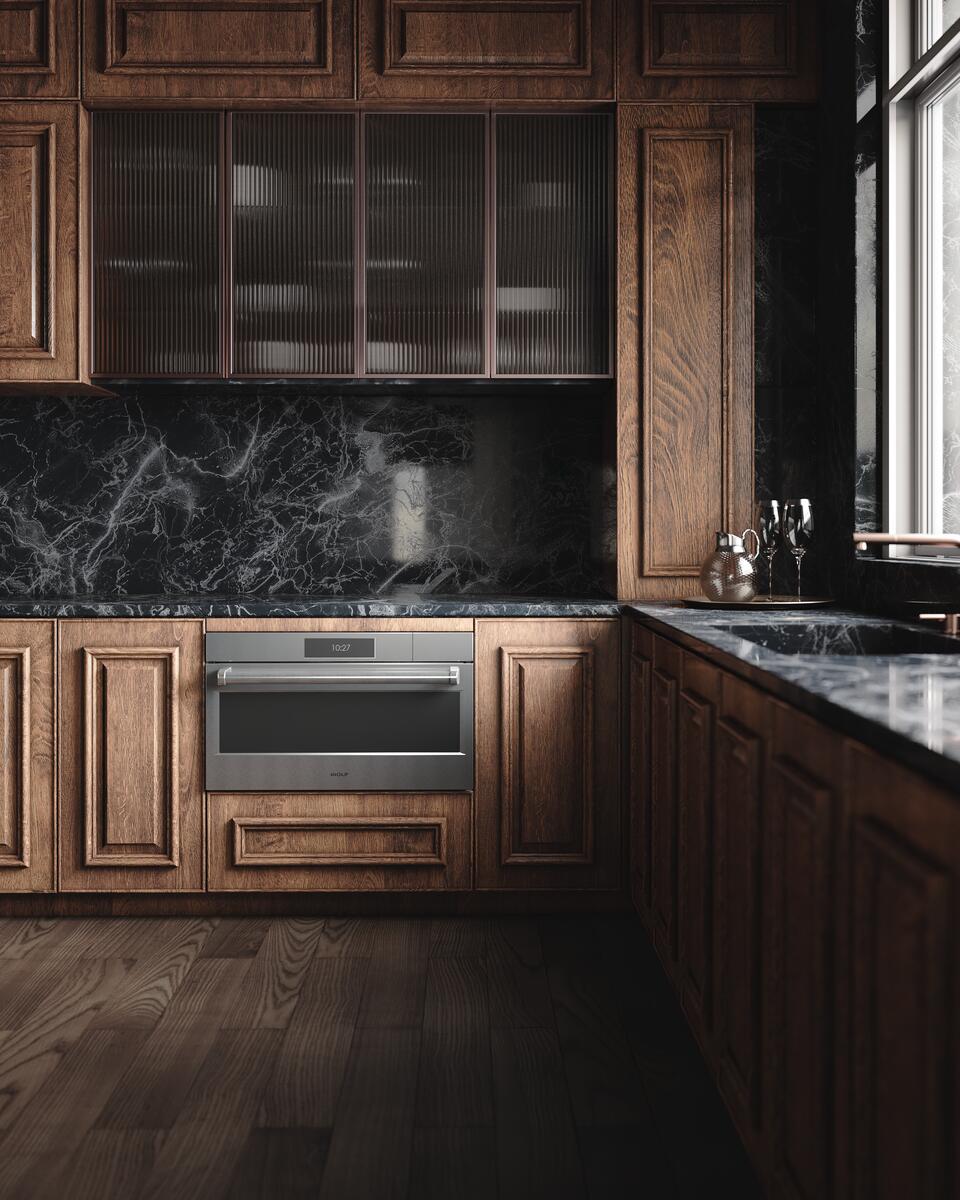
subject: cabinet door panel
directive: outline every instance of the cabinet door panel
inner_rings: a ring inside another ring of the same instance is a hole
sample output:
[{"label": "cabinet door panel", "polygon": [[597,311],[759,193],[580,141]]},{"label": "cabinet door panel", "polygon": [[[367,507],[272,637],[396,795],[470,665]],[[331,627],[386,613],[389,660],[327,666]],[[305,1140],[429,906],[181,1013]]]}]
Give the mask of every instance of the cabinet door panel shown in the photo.
[{"label": "cabinet door panel", "polygon": [[656,668],[652,673],[651,694],[652,730],[651,739],[651,892],[653,921],[655,934],[671,959],[675,952],[676,865],[676,703],[677,679]]},{"label": "cabinet door panel", "polygon": [[0,620],[0,892],[52,891],[55,887],[55,861],[53,785],[53,662],[54,622]]},{"label": "cabinet door panel", "polygon": [[678,846],[677,853],[677,935],[681,994],[684,1005],[700,1035],[709,1025],[712,990],[712,939],[713,775],[714,704],[685,687],[680,693],[678,702],[677,795]]},{"label": "cabinet door panel", "polygon": [[354,166],[355,118],[350,114],[290,113],[238,113],[233,116],[232,207],[233,375],[353,375],[355,367],[355,337]]},{"label": "cabinet door panel", "polygon": [[532,99],[570,99],[613,98],[612,58],[613,0],[431,0],[361,0],[361,95],[365,97]]},{"label": "cabinet door panel", "polygon": [[0,241],[5,249],[0,259],[0,380],[30,382],[78,380],[81,371],[79,329],[81,316],[77,269],[79,200],[78,179],[81,113],[74,104],[0,104]]},{"label": "cabinet door panel", "polygon": [[496,373],[501,375],[590,376],[611,373],[610,317],[611,121],[606,115],[592,114],[497,115],[494,122],[496,146]]},{"label": "cabinet door panel", "polygon": [[618,756],[617,705],[618,681],[618,630],[617,621],[490,621],[477,622],[478,761],[477,766],[478,878],[480,887],[615,887],[619,852]]},{"label": "cabinet door panel", "polygon": [[484,324],[484,182],[485,120],[475,114],[377,114],[364,117],[366,172],[366,373],[377,375],[479,375],[485,373]]},{"label": "cabinet door panel", "polygon": [[629,761],[631,864],[631,883],[634,905],[644,918],[648,918],[651,901],[650,890],[651,792],[650,781],[651,713],[651,655],[649,635],[635,627],[633,631],[634,649],[630,659],[630,734]]},{"label": "cabinet door panel", "polygon": [[84,91],[85,98],[206,98],[215,103],[244,98],[350,98],[353,94],[353,7],[349,0],[295,0],[281,4],[265,4],[258,0],[186,0],[176,5],[159,0],[85,0]]},{"label": "cabinet door panel", "polygon": [[78,96],[78,0],[0,0],[0,97],[70,98]]},{"label": "cabinet door panel", "polygon": [[697,591],[699,570],[718,528],[741,528],[751,520],[754,486],[752,308],[753,278],[752,202],[753,184],[752,115],[748,107],[628,105],[620,114],[618,351],[619,459],[622,465],[618,488],[619,588],[621,596],[681,596]]},{"label": "cabinet door panel", "polygon": [[65,621],[61,628],[61,877],[63,890],[195,890],[202,887],[202,632],[200,622],[134,621]]},{"label": "cabinet door panel", "polygon": [[97,112],[93,121],[93,159],[95,370],[98,375],[133,377],[177,376],[202,377],[221,373],[220,329],[221,292],[219,239],[220,117],[212,113],[162,112]]}]

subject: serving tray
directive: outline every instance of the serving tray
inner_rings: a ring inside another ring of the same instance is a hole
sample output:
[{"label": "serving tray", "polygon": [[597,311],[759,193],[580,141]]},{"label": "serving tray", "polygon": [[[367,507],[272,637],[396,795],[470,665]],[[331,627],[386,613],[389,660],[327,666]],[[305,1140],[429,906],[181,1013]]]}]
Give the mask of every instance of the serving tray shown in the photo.
[{"label": "serving tray", "polygon": [[757,596],[749,601],[734,601],[714,600],[701,596],[683,598],[684,605],[700,609],[717,609],[751,611],[798,609],[828,607],[836,602],[830,597],[800,597],[785,595],[774,595],[771,600],[766,596]]}]

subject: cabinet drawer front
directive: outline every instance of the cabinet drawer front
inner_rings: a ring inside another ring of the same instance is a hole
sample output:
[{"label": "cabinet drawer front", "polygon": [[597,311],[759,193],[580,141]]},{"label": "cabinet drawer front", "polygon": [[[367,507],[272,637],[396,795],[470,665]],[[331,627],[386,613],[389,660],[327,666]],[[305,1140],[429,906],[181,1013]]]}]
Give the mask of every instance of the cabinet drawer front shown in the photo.
[{"label": "cabinet drawer front", "polygon": [[470,793],[317,794],[313,793],[238,794],[216,793],[208,797],[210,853],[209,886],[211,890],[436,890],[471,887],[471,827],[472,797]]},{"label": "cabinet drawer front", "polygon": [[787,0],[771,3],[696,3],[652,0],[649,9],[649,24],[647,72],[651,74],[729,74],[737,76],[756,74],[772,75],[791,72],[789,27],[791,16]]}]

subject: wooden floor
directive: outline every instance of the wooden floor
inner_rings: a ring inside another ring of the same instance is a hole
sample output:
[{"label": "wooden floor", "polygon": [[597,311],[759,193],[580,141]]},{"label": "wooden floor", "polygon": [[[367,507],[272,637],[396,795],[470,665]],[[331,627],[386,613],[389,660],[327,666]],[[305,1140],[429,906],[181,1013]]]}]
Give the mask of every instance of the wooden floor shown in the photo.
[{"label": "wooden floor", "polygon": [[751,1200],[760,1192],[649,946],[632,918],[559,918],[528,919],[52,919],[0,921],[0,1198],[69,1200],[318,1197],[322,1200],[608,1200],[731,1196]]}]

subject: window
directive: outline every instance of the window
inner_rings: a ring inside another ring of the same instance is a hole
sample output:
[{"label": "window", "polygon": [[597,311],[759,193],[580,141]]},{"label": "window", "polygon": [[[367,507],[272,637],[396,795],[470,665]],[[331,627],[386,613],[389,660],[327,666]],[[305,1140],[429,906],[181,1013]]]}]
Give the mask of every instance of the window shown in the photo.
[{"label": "window", "polygon": [[[888,61],[891,73],[882,101],[885,126],[885,217],[884,278],[886,371],[885,515],[887,529],[960,534],[960,0],[891,0]],[[906,547],[891,552],[903,557],[947,557],[940,548],[921,554]]]}]

